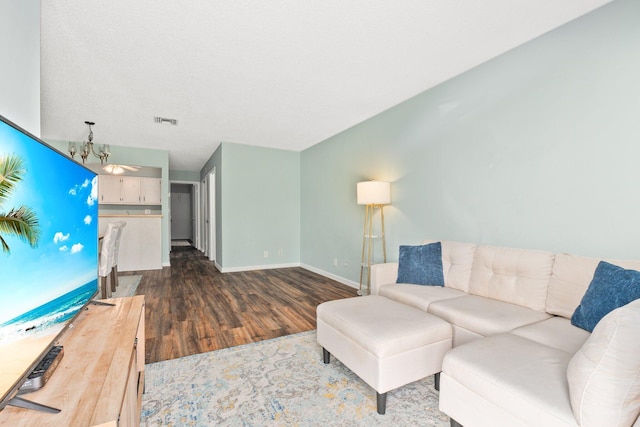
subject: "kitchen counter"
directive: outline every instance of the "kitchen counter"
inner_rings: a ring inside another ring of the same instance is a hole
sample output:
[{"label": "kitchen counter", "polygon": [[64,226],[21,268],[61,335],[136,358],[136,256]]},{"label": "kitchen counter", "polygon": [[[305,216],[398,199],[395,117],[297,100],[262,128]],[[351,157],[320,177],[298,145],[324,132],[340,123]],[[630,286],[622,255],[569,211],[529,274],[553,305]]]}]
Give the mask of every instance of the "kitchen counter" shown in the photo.
[{"label": "kitchen counter", "polygon": [[162,215],[144,214],[105,214],[99,216],[99,233],[104,233],[108,223],[123,221],[128,224],[124,227],[120,243],[118,258],[118,271],[123,272],[128,271],[153,270],[162,268],[162,250],[161,227]]}]

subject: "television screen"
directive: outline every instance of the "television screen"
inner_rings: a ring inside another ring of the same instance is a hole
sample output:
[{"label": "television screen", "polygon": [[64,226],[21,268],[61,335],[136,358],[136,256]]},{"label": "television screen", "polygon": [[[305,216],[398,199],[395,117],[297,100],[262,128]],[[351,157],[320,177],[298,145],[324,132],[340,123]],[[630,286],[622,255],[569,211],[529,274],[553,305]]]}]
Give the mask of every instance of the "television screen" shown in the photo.
[{"label": "television screen", "polygon": [[51,347],[58,336],[73,318],[92,298],[98,290],[98,223],[97,178],[95,173],[77,163],[0,116],[0,410],[4,407],[30,372]]}]

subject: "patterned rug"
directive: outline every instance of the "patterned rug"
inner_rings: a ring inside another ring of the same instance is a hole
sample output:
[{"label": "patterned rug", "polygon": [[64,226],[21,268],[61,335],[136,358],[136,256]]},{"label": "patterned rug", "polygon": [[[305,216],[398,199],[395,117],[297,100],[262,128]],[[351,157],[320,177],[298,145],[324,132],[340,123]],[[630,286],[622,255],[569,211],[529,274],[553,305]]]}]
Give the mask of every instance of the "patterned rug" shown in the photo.
[{"label": "patterned rug", "polygon": [[438,392],[433,389],[433,376],[388,392],[386,415],[376,414],[376,392],[335,358],[326,366],[322,361],[322,350],[316,341],[316,331],[312,331],[245,345],[146,365],[146,389],[142,403],[141,426],[414,426],[449,426],[449,418],[438,410]]}]

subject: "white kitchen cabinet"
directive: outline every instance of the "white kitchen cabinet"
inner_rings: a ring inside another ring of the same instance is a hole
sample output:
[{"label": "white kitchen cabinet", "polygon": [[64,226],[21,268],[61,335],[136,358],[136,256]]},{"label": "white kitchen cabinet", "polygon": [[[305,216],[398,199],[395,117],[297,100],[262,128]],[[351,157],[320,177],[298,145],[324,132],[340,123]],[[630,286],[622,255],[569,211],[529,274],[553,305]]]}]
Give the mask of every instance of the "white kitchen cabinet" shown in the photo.
[{"label": "white kitchen cabinet", "polygon": [[140,189],[141,203],[146,204],[161,204],[161,178],[154,178],[140,177]]},{"label": "white kitchen cabinet", "polygon": [[121,182],[120,177],[111,175],[99,175],[99,203],[108,203],[106,204],[115,203],[121,203]]},{"label": "white kitchen cabinet", "polygon": [[148,205],[157,205],[161,204],[161,179],[157,178],[105,175],[99,175],[99,204],[106,204]]},{"label": "white kitchen cabinet", "polygon": [[122,221],[127,222],[121,237],[118,258],[118,271],[132,271],[162,269],[162,261],[161,215],[100,215],[99,220],[99,229],[102,234],[108,223]]},{"label": "white kitchen cabinet", "polygon": [[136,177],[123,176],[121,179],[121,202],[124,204],[139,204],[141,200],[140,195],[140,178]]}]

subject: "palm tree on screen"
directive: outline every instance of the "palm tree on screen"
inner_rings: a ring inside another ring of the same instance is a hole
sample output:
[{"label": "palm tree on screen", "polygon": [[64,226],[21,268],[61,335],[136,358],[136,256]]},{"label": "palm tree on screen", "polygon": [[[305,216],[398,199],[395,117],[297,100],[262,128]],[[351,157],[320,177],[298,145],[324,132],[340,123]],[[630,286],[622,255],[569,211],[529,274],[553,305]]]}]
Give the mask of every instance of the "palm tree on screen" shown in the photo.
[{"label": "palm tree on screen", "polygon": [[26,206],[21,206],[12,208],[7,212],[3,211],[2,208],[17,185],[21,181],[25,170],[23,167],[23,161],[18,155],[8,155],[4,156],[0,156],[0,245],[5,254],[10,254],[10,248],[4,237],[13,235],[27,243],[32,247],[36,247],[39,239],[40,233],[39,221],[35,212],[30,208]]}]

